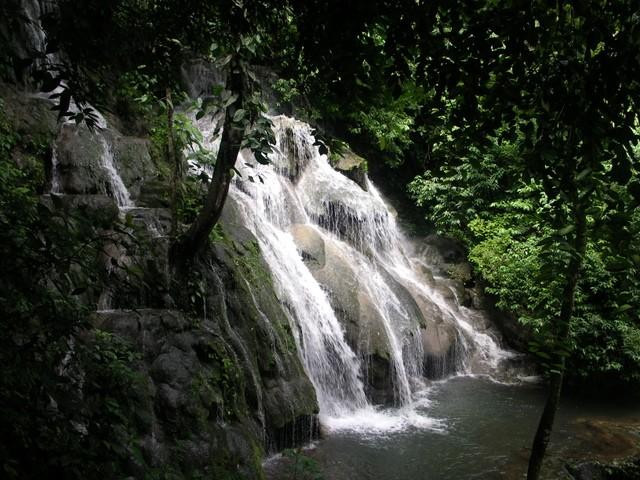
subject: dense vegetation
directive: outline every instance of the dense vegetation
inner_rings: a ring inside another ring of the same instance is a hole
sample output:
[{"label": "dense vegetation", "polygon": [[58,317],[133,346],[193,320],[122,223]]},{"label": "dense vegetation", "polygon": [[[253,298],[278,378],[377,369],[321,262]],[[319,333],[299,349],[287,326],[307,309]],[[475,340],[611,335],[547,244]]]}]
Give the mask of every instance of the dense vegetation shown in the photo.
[{"label": "dense vegetation", "polygon": [[[438,230],[461,241],[466,246],[477,273],[486,283],[486,291],[496,296],[498,308],[515,315],[522,326],[530,329],[533,334],[530,347],[544,365],[548,362],[547,342],[559,310],[558,298],[562,283],[560,274],[555,268],[567,247],[560,243],[552,250],[544,250],[554,237],[553,207],[540,183],[520,175],[517,165],[518,151],[512,144],[495,145],[487,153],[471,152],[470,162],[452,166],[445,165],[416,179],[409,187],[419,204],[427,209]],[[573,381],[588,383],[596,379],[612,384],[622,382],[637,386],[640,373],[640,329],[635,314],[639,306],[637,274],[638,265],[637,244],[640,226],[636,200],[621,187],[614,190],[616,208],[610,208],[604,201],[591,204],[590,225],[594,232],[587,245],[584,270],[578,286],[575,316],[571,325],[569,370]]]},{"label": "dense vegetation", "polygon": [[[463,242],[478,275],[501,309],[514,316],[529,333],[529,346],[551,381],[551,396],[535,449],[543,453],[566,368],[575,382],[601,380],[636,388],[640,383],[640,297],[638,137],[640,16],[633,1],[541,2],[394,2],[292,1],[146,2],[59,1],[59,9],[43,20],[49,39],[48,51],[58,53],[55,64],[42,65],[45,51],[15,58],[2,53],[0,73],[8,81],[24,80],[54,94],[61,118],[96,126],[92,106],[118,113],[129,130],[148,136],[170,179],[174,267],[183,269],[206,244],[222,210],[240,147],[250,148],[261,163],[274,145],[255,67],[268,67],[281,78],[273,85],[281,100],[318,127],[319,147],[338,151],[348,145],[391,168],[400,164],[415,178],[406,188],[438,230]],[[138,381],[127,367],[128,349],[100,331],[84,339],[89,311],[75,297],[88,294],[74,275],[99,278],[93,239],[103,234],[99,217],[58,214],[58,206],[45,206],[36,196],[43,190],[42,166],[47,139],[27,138],[0,117],[2,273],[2,385],[3,431],[12,432],[0,459],[6,473],[16,477],[21,454],[32,449],[61,448],[67,456],[51,451],[43,457],[65,463],[47,466],[90,476],[99,448],[86,442],[101,442],[117,457],[131,457],[127,440],[135,426],[135,397],[112,398]],[[198,116],[226,112],[220,153],[215,159],[200,147],[201,139],[187,117],[174,111],[185,99],[180,70],[185,61],[197,58],[229,71],[226,87],[205,93],[195,107]],[[215,168],[197,182],[184,176],[183,148],[191,146],[194,160]],[[70,347],[87,368],[81,388],[73,382],[64,367]],[[33,416],[26,418],[14,409],[27,398],[33,403]],[[8,2],[0,10],[11,21],[17,2]],[[73,398],[85,398],[86,409],[75,409]],[[539,457],[532,465],[529,477],[537,479]],[[72,99],[82,108],[71,112]]]},{"label": "dense vegetation", "polygon": [[[114,211],[70,211],[62,203],[40,203],[38,194],[44,187],[43,157],[51,139],[16,131],[4,115],[4,105],[0,102],[0,222],[1,268],[0,323],[3,333],[0,339],[0,429],[3,439],[0,448],[0,467],[7,478],[36,478],[43,475],[80,479],[88,476],[119,475],[124,464],[136,456],[133,445],[138,410],[136,393],[145,384],[133,369],[136,359],[129,346],[109,333],[90,328],[90,311],[81,297],[92,297],[99,293],[103,269],[98,264],[100,244],[113,233]],[[14,163],[17,154],[21,164]]]}]

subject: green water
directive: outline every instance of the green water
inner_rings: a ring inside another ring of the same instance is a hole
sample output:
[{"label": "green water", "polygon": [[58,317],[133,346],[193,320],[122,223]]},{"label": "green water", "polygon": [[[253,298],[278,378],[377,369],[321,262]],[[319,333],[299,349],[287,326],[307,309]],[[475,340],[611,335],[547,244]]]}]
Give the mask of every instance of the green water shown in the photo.
[{"label": "green water", "polygon": [[[540,387],[529,385],[511,386],[494,383],[486,379],[460,377],[432,386],[427,394],[431,403],[420,410],[422,414],[442,421],[443,430],[410,427],[391,433],[344,430],[326,432],[323,440],[303,453],[319,462],[325,480],[381,480],[500,479],[523,478],[529,448],[544,401],[544,392]],[[615,398],[607,404],[572,396],[563,400],[557,419],[547,466],[544,473],[546,478],[563,478],[565,458],[612,458],[633,452],[633,445],[638,441],[637,430],[640,423],[640,405],[628,398]],[[271,479],[292,478],[282,460],[272,460],[266,466]]]}]

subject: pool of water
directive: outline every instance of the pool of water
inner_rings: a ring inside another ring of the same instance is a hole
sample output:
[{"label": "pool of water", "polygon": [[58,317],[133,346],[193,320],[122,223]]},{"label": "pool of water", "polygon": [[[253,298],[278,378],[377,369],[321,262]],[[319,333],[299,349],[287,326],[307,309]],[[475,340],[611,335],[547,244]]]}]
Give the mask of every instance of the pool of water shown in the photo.
[{"label": "pool of water", "polygon": [[[390,428],[392,415],[388,415],[386,424],[379,428],[365,422],[362,428],[357,422],[329,423],[334,427],[325,429],[324,438],[303,452],[316,461],[325,480],[373,480],[508,479],[523,478],[529,449],[544,401],[544,389],[534,385],[506,385],[493,382],[485,378],[459,377],[431,385],[416,412],[425,422],[404,423],[402,428]],[[548,478],[563,478],[565,459],[614,459],[637,453],[640,428],[640,405],[630,399],[615,400],[606,404],[576,397],[563,399],[557,419],[544,476]],[[286,479],[290,468],[286,460],[275,458],[265,464],[270,479]]]}]

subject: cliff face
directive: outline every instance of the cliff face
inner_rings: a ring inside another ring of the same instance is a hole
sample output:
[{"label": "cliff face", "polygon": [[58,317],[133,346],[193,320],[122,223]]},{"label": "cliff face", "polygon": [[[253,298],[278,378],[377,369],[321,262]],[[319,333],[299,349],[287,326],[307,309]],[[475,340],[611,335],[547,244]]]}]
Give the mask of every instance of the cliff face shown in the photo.
[{"label": "cliff face", "polygon": [[136,441],[143,458],[131,460],[128,470],[138,479],[152,471],[175,474],[177,478],[194,478],[197,474],[260,479],[264,454],[306,442],[318,434],[316,394],[300,363],[287,317],[275,294],[273,284],[254,236],[240,224],[230,201],[212,237],[211,246],[184,277],[176,278],[167,265],[169,214],[165,207],[168,185],[149,155],[148,140],[125,136],[112,127],[94,133],[73,124],[57,125],[50,101],[5,85],[0,91],[6,116],[20,135],[39,138],[47,146],[41,166],[45,173],[40,200],[52,208],[61,208],[87,216],[108,215],[112,223],[103,226],[104,238],[99,260],[103,268],[104,287],[98,292],[80,294],[81,301],[95,312],[91,316],[92,328],[112,333],[129,344],[134,353],[131,364],[142,377],[136,394],[141,410],[138,414]]}]

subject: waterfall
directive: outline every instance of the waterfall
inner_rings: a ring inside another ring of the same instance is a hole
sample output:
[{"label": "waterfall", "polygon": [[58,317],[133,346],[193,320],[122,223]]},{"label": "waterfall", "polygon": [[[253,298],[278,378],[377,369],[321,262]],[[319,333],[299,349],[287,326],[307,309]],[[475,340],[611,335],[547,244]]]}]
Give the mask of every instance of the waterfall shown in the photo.
[{"label": "waterfall", "polygon": [[111,193],[120,208],[132,207],[133,205],[129,192],[124,183],[115,166],[112,148],[102,134],[98,133],[98,137],[103,149],[103,152],[100,158],[100,165],[105,173],[110,187]]},{"label": "waterfall", "polygon": [[[100,187],[103,193],[108,194],[113,197],[120,209],[126,209],[134,207],[134,203],[131,198],[130,194],[119,173],[114,158],[113,148],[111,144],[107,139],[103,131],[108,127],[106,120],[96,111],[98,118],[98,125],[96,131],[89,133],[101,147],[101,153],[96,165],[102,172],[103,183]],[[57,194],[64,194],[64,183],[60,169],[60,162],[58,150],[58,144],[54,141],[51,154],[51,168],[50,193]],[[59,130],[66,127],[78,129],[86,127],[75,125],[73,121],[66,120],[60,124]],[[74,135],[80,135],[79,130],[75,130]],[[71,108],[76,108],[73,104]]]},{"label": "waterfall", "polygon": [[[272,117],[277,144],[269,165],[259,165],[247,149],[240,152],[237,167],[241,175],[234,177],[229,199],[238,205],[244,223],[255,234],[273,277],[277,293],[288,315],[301,360],[316,390],[322,422],[330,427],[357,427],[391,429],[409,424],[437,428],[439,423],[415,412],[416,401],[425,387],[425,355],[422,338],[430,334],[419,311],[425,304],[438,311],[443,323],[455,332],[455,370],[459,373],[491,373],[509,353],[501,349],[491,335],[476,330],[469,311],[424,282],[409,244],[398,228],[394,216],[373,184],[367,179],[366,190],[332,168],[326,156],[319,154],[308,124],[284,116]],[[318,280],[320,273],[309,265],[309,255],[301,251],[299,235],[301,231],[313,242],[324,245],[325,253],[338,261],[354,285],[336,293],[358,299],[363,318],[375,319],[376,337],[372,340],[384,345],[384,359],[388,362],[395,412],[375,407],[367,391],[367,360],[348,339],[345,326],[332,303],[332,292]],[[212,132],[212,120],[199,120],[199,127],[206,132]],[[210,148],[217,150],[219,139],[208,138]]]},{"label": "waterfall", "polygon": [[60,193],[61,189],[60,181],[59,162],[57,149],[57,145],[54,143],[52,147],[51,156],[51,180],[50,193],[54,193],[56,194]]},{"label": "waterfall", "polygon": [[[244,186],[236,182],[229,193],[238,203],[246,223],[257,236],[265,259],[272,271],[280,299],[287,308],[292,324],[294,337],[305,367],[316,390],[322,413],[331,416],[345,415],[368,405],[363,384],[359,376],[360,367],[358,359],[345,340],[341,326],[332,309],[326,294],[303,263],[292,237],[286,230],[286,219],[297,215],[307,218],[300,203],[291,204],[287,201],[294,193],[291,185],[287,185],[286,180],[272,169],[261,173],[265,188],[255,189],[250,193],[243,191]],[[241,153],[243,160],[248,160],[246,151]],[[246,175],[253,173],[245,170]]]}]

